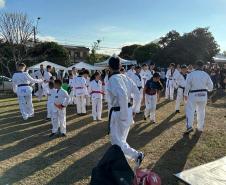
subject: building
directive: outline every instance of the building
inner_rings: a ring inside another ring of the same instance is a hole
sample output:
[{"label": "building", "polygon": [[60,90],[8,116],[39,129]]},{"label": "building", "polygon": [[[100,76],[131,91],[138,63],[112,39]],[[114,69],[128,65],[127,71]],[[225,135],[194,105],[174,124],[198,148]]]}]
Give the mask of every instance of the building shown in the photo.
[{"label": "building", "polygon": [[89,55],[89,53],[90,49],[85,47],[78,46],[66,45],[61,45],[66,49],[67,49],[69,53],[69,57],[70,63],[75,64],[73,63],[78,63],[78,62],[86,60]]}]

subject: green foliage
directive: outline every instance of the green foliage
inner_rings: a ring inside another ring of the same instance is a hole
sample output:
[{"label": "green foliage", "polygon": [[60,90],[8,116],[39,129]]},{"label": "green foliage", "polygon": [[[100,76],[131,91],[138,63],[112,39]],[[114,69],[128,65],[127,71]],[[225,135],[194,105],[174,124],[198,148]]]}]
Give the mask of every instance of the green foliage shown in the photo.
[{"label": "green foliage", "polygon": [[160,51],[160,47],[159,45],[154,43],[149,43],[151,44],[147,44],[143,46],[137,47],[134,51],[133,55],[134,59],[138,61],[140,63],[150,60],[156,60]]},{"label": "green foliage", "polygon": [[133,58],[134,56],[134,50],[141,46],[142,45],[133,44],[135,45],[126,46],[122,47],[121,51],[119,55],[121,58],[129,60],[135,59]]},{"label": "green foliage", "polygon": [[65,66],[69,66],[70,65],[69,60],[69,54],[67,50],[62,46],[54,42],[45,42],[35,45],[30,51],[30,56],[35,58],[35,63],[37,63],[41,62],[45,60],[50,61],[57,64]]}]

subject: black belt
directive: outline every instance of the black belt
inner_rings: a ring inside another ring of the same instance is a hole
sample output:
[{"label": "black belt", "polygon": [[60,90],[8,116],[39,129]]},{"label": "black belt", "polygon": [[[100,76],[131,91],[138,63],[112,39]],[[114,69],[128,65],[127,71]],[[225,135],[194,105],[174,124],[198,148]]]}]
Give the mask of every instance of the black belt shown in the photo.
[{"label": "black belt", "polygon": [[179,86],[179,88],[183,89],[184,91],[185,89],[185,87]]},{"label": "black belt", "polygon": [[29,84],[22,84],[18,85],[18,87],[27,86],[29,86]]},{"label": "black belt", "polygon": [[[120,107],[119,106],[117,107],[112,107],[109,112],[109,116],[108,125],[108,136],[110,133],[110,125],[111,117],[113,112],[119,112],[120,111]],[[128,103],[128,107],[132,107],[132,104],[130,103]]]},{"label": "black belt", "polygon": [[200,89],[198,90],[190,90],[189,93],[204,92],[208,92],[207,91],[206,89]]},{"label": "black belt", "polygon": [[142,87],[138,87],[139,90],[143,88]]}]

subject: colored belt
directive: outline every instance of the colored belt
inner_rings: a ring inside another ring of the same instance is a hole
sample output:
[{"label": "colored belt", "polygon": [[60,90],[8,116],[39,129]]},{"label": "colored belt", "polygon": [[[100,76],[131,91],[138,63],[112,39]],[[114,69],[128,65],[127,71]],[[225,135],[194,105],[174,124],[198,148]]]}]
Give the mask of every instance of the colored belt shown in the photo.
[{"label": "colored belt", "polygon": [[101,94],[105,94],[101,91],[93,91],[89,94],[95,94],[93,93]]},{"label": "colored belt", "polygon": [[189,93],[204,92],[208,92],[207,91],[206,89],[199,89],[197,90],[190,90]]},{"label": "colored belt", "polygon": [[18,86],[18,87],[29,86],[29,84],[21,84],[19,85]]},{"label": "colored belt", "polygon": [[[110,126],[111,122],[110,124],[111,120],[111,117],[113,112],[119,112],[120,111],[120,107],[119,106],[117,107],[112,107],[110,110],[109,114],[108,127],[108,136],[110,133]],[[128,107],[132,107],[132,104],[130,103],[128,103]]]}]

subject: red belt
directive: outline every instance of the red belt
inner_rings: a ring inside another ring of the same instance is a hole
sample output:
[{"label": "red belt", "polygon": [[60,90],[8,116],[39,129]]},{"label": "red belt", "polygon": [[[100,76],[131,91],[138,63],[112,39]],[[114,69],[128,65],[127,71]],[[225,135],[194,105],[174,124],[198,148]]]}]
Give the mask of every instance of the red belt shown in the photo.
[{"label": "red belt", "polygon": [[93,91],[89,94],[100,93],[98,94],[103,94],[104,96],[104,92],[100,91]]}]

